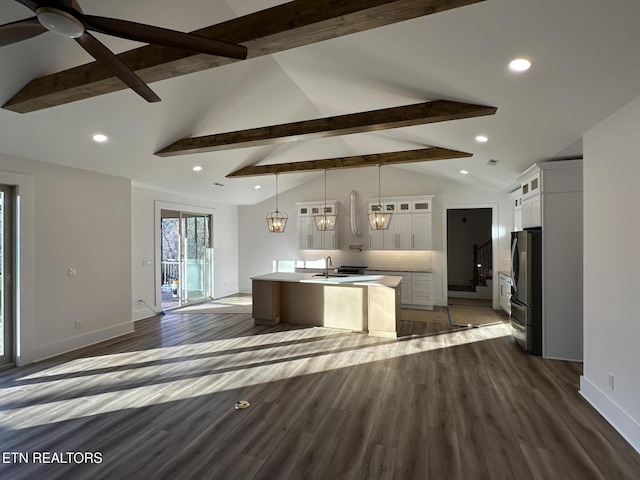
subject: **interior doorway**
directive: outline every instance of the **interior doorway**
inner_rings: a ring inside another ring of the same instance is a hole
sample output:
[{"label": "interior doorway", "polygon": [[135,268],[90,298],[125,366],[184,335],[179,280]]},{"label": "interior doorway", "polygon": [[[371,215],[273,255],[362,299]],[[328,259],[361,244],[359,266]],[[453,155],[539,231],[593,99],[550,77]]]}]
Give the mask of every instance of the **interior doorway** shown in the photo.
[{"label": "interior doorway", "polygon": [[14,187],[0,184],[0,369],[15,365],[15,345],[16,341],[15,330],[14,303],[14,274],[15,254],[13,242],[14,234]]},{"label": "interior doorway", "polygon": [[493,219],[493,213],[492,208],[484,207],[476,208],[447,208],[447,291],[448,303],[457,303],[452,299],[471,299],[491,304],[493,297]]},{"label": "interior doorway", "polygon": [[160,276],[161,288],[161,304],[162,310],[175,308],[211,299],[213,295],[213,234],[212,229],[213,219],[211,214],[207,214],[161,209],[161,272]]}]

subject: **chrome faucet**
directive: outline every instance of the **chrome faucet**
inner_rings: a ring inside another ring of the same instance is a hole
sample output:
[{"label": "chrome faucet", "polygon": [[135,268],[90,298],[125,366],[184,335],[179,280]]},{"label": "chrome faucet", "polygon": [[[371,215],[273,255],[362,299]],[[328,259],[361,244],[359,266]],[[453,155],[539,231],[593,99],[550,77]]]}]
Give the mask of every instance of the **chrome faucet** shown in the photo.
[{"label": "chrome faucet", "polygon": [[329,266],[332,266],[332,260],[330,256],[328,256],[326,257],[325,266],[325,278],[328,278],[329,274]]}]

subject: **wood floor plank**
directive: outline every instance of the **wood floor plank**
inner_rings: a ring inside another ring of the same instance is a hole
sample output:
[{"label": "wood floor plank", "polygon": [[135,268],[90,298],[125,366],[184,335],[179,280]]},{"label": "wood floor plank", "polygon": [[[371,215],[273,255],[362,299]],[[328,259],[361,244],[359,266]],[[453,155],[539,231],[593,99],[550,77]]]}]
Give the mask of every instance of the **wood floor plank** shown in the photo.
[{"label": "wood floor plank", "polygon": [[[97,465],[0,463],[0,479],[154,478],[273,479],[379,478],[384,479],[596,479],[640,480],[640,456],[578,393],[581,363],[547,360],[527,354],[513,342],[506,324],[470,328],[402,321],[403,336],[396,340],[370,337],[365,334],[287,324],[256,326],[248,314],[171,314],[138,322],[134,333],[32,365],[0,372],[0,452],[100,452],[104,461]],[[247,410],[235,410],[235,402],[244,398],[252,403]]]}]

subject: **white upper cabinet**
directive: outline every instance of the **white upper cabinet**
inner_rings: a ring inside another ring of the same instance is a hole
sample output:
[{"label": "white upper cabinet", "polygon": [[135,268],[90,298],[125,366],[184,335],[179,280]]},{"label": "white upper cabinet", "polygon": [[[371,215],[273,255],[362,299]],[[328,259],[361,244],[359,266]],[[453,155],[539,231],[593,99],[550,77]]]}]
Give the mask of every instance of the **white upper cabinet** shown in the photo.
[{"label": "white upper cabinet", "polygon": [[521,210],[521,214],[522,222],[521,229],[523,229],[542,226],[542,208],[541,203],[542,183],[541,185],[542,177],[541,172],[537,171],[526,178],[521,184],[520,192]]},{"label": "white upper cabinet", "polygon": [[328,214],[337,214],[338,203],[334,201],[325,203],[321,201],[319,202],[297,202],[298,218],[299,249],[331,250],[338,249],[336,232],[338,228],[338,224],[333,231],[319,231],[316,227],[314,219],[314,215],[320,214],[324,212]]},{"label": "white upper cabinet", "polygon": [[[370,237],[369,248],[373,250],[431,250],[432,246],[432,216],[431,212],[433,196],[425,196],[421,197],[403,197],[383,198],[380,202],[382,206],[381,210],[393,213],[388,230],[369,230]],[[369,200],[369,212],[375,212],[380,210],[378,200]]]},{"label": "white upper cabinet", "polygon": [[512,203],[514,215],[513,227],[513,231],[522,231],[523,229],[522,199],[521,188],[511,193],[512,199]]}]

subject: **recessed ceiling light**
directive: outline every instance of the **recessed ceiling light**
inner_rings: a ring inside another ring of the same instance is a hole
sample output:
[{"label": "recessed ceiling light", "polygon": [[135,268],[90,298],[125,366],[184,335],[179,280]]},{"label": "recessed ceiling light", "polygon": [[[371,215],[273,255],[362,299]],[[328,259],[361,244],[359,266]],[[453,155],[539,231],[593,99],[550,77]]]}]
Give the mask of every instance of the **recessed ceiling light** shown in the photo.
[{"label": "recessed ceiling light", "polygon": [[460,173],[464,175],[467,175],[469,172],[465,170],[460,170]]},{"label": "recessed ceiling light", "polygon": [[261,185],[255,185],[254,188],[255,189],[257,190],[261,188]]},{"label": "recessed ceiling light", "polygon": [[509,64],[509,69],[515,72],[523,72],[528,70],[531,66],[531,61],[527,59],[521,58],[520,58],[512,60]]},{"label": "recessed ceiling light", "polygon": [[484,135],[479,135],[475,137],[475,140],[480,143],[485,143],[488,141],[488,137]]},{"label": "recessed ceiling light", "polygon": [[193,171],[196,172],[198,172],[202,170],[202,167],[198,165],[197,165],[193,167]]},{"label": "recessed ceiling light", "polygon": [[106,142],[108,139],[108,137],[106,135],[102,134],[94,134],[93,137],[92,137],[95,142],[102,143]]}]

